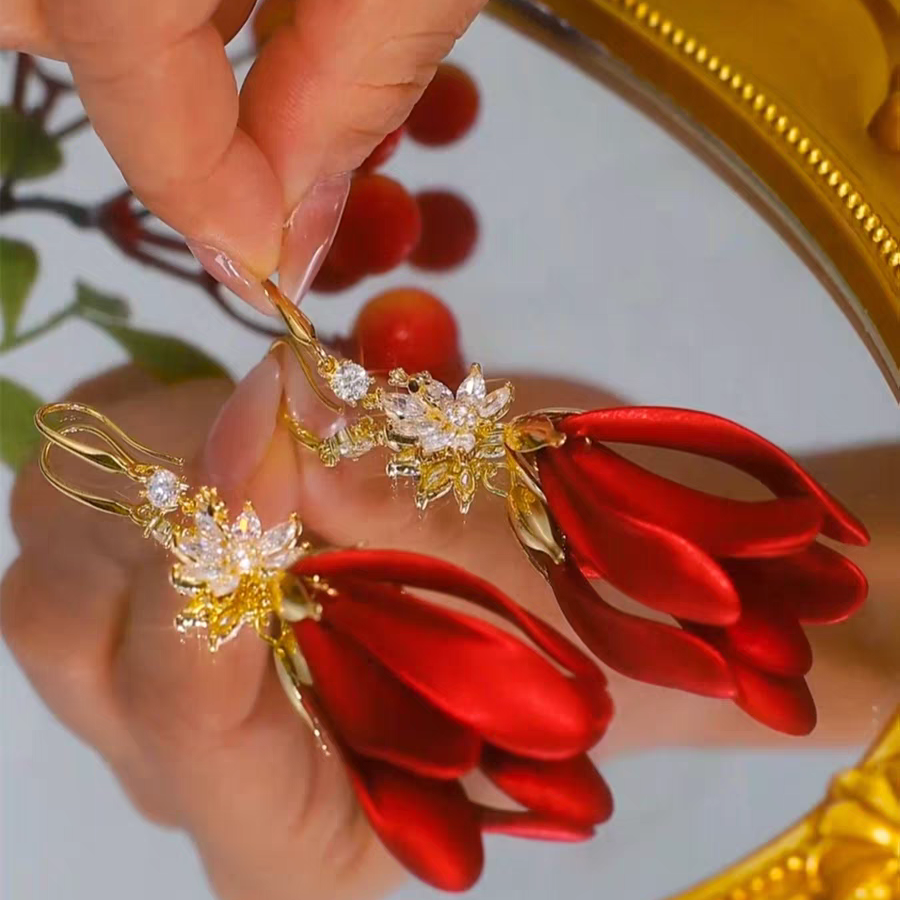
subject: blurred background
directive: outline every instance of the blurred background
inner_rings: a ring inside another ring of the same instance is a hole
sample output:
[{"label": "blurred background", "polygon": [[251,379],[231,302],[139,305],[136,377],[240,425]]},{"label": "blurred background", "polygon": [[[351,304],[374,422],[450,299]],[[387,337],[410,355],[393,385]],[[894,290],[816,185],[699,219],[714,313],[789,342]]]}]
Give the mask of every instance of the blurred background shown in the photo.
[{"label": "blurred background", "polygon": [[[464,266],[441,275],[403,267],[341,293],[312,295],[304,307],[324,333],[347,333],[358,310],[371,295],[390,286],[413,285],[432,291],[453,308],[465,354],[493,372],[526,371],[581,380],[632,402],[695,407],[736,419],[799,456],[900,441],[897,405],[872,360],[834,302],[788,246],[734,191],[661,129],[602,86],[494,21],[482,17],[451,58],[475,77],[481,93],[480,120],[465,140],[441,150],[404,142],[384,170],[413,190],[445,186],[468,197],[481,223],[476,251]],[[588,845],[558,846],[489,838],[487,873],[471,896],[480,900],[562,896],[654,900],[709,874],[781,829],[819,799],[832,773],[855,760],[891,710],[888,697],[872,706],[870,732],[854,744],[836,746],[766,736],[764,748],[667,748],[605,761],[602,767],[618,800],[616,818]],[[131,900],[210,897],[189,841],[140,821],[101,760],[62,729],[45,710],[2,646],[2,895],[9,900],[106,900],[126,893]],[[133,328],[181,336],[241,377],[264,353],[269,341],[225,315],[199,289],[129,261],[103,236],[49,214],[20,212],[1,219],[2,236],[34,245],[41,267],[21,319],[22,330],[39,324],[73,301],[76,279],[131,303]],[[126,360],[126,349],[104,329],[74,317],[34,341],[0,354],[0,373],[45,399],[56,398],[76,382]],[[121,178],[93,133],[86,128],[65,143],[65,165],[39,184],[40,193],[91,204],[120,190]],[[5,513],[0,524],[0,570],[14,559],[16,548]],[[62,123],[78,114],[77,101],[67,96],[54,113]],[[12,89],[13,59],[4,57],[0,77],[4,98]],[[5,510],[14,475],[0,470],[2,506]],[[407,900],[433,896],[425,887],[411,885],[400,895]]]}]

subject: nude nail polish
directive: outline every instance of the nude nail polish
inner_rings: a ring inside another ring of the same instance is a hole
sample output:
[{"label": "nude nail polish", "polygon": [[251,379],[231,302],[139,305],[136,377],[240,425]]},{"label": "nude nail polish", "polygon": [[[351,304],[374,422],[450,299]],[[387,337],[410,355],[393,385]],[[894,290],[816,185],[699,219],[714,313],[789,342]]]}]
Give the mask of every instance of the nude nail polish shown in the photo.
[{"label": "nude nail polish", "polygon": [[205,475],[212,484],[226,490],[243,484],[252,476],[264,457],[274,434],[278,420],[283,388],[282,369],[274,354],[270,353],[237,384],[231,396],[223,406],[209,434],[202,459]]},{"label": "nude nail polish", "polygon": [[262,286],[261,279],[255,276],[243,265],[221,250],[211,245],[187,239],[186,244],[197,260],[210,275],[246,302],[261,312],[271,315],[276,314]]},{"label": "nude nail polish", "polygon": [[279,268],[279,287],[293,303],[298,304],[307,292],[326,257],[338,228],[350,187],[351,173],[342,173],[318,181],[309,189],[288,220],[284,230]]}]

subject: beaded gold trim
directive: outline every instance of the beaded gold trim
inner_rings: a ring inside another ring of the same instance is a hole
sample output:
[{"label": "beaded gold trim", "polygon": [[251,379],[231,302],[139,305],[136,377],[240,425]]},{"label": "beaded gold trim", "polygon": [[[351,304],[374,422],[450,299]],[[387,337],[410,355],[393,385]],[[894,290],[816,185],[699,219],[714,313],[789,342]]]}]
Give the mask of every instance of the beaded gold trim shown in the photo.
[{"label": "beaded gold trim", "polygon": [[704,883],[670,900],[898,900],[900,896],[900,710],[896,712],[879,740],[857,767],[838,774],[832,781],[826,799],[795,826],[755,854]]},{"label": "beaded gold trim", "polygon": [[708,75],[730,90],[772,131],[783,138],[809,166],[813,175],[827,187],[847,213],[850,222],[872,246],[885,265],[896,286],[900,289],[900,243],[851,181],[828,155],[775,103],[739,72],[710,51],[708,47],[648,4],[637,0],[610,0],[630,14],[645,30],[656,34],[706,71]]}]

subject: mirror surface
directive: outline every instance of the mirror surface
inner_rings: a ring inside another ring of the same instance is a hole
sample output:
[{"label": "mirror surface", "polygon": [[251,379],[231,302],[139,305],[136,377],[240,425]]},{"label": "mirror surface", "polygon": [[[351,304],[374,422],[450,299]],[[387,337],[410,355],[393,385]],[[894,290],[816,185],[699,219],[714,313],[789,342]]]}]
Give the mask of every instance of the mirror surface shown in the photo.
[{"label": "mirror surface", "polygon": [[[467,196],[478,211],[481,229],[477,254],[453,274],[431,276],[405,268],[337,295],[313,295],[304,306],[323,333],[344,332],[366,298],[391,285],[414,284],[441,295],[457,314],[465,354],[494,375],[560,379],[571,397],[612,395],[627,403],[687,406],[734,418],[806,461],[837,494],[885,513],[870,523],[875,540],[900,542],[886,510],[900,507],[900,475],[878,456],[879,478],[866,465],[871,449],[900,444],[898,408],[869,354],[823,287],[766,222],[698,159],[612,92],[500,24],[483,17],[460,44],[452,59],[472,72],[482,90],[482,117],[469,139],[444,150],[424,150],[406,142],[385,170],[412,189],[446,186]],[[652,689],[623,690],[616,723],[597,756],[616,796],[616,815],[589,844],[562,846],[490,839],[486,872],[472,898],[496,900],[560,896],[655,900],[705,877],[772,836],[821,799],[831,774],[857,760],[900,696],[890,671],[860,662],[860,648],[884,646],[887,612],[888,566],[876,560],[871,605],[845,637],[823,645],[810,681],[820,706],[820,726],[807,740],[780,738],[715,701],[687,699]],[[187,839],[140,822],[101,761],[52,720],[3,647],[0,659],[4,683],[3,799],[6,897],[117,897],[126,886],[131,900],[211,896]],[[40,248],[43,266],[26,316],[37,322],[64,303],[77,276],[130,299],[141,326],[184,335],[242,375],[260,358],[268,344],[215,310],[199,292],[123,260],[97,235],[77,232],[58,219],[22,215],[4,222],[4,234],[27,238]],[[124,360],[119,350],[97,331],[74,321],[40,341],[0,358],[0,372],[54,398],[76,381]],[[74,139],[68,166],[45,183],[46,192],[88,201],[116,190],[119,176],[92,133]],[[15,557],[15,541],[4,517],[0,569]],[[433,896],[418,884],[401,891],[404,900]],[[2,471],[3,496],[8,499],[12,477]],[[865,568],[873,550],[855,555]]]}]

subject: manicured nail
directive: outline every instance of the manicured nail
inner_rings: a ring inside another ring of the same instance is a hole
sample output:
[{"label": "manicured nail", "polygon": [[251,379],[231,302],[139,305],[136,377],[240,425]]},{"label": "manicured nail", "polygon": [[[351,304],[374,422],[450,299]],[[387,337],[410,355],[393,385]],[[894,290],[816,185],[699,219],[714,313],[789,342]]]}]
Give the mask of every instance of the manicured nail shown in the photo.
[{"label": "manicured nail", "polygon": [[298,304],[306,293],[322,265],[335,236],[346,201],[351,181],[351,173],[342,173],[316,182],[307,192],[288,220],[284,231],[279,269],[279,287],[293,303]]},{"label": "manicured nail", "polygon": [[274,354],[270,353],[238,383],[233,392],[222,408],[210,432],[204,452],[203,463],[206,478],[215,486],[225,489],[242,485],[251,477],[265,456],[277,425],[283,388],[282,369]]},{"label": "manicured nail", "polygon": [[197,241],[187,240],[186,244],[197,260],[210,275],[246,302],[260,311],[270,315],[276,315],[268,298],[259,278],[255,277],[247,268],[220,249]]}]

